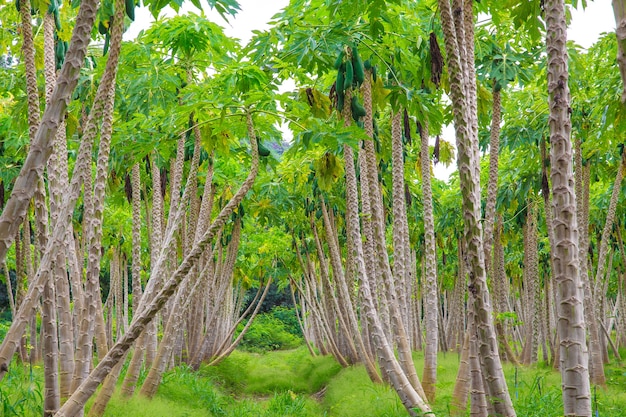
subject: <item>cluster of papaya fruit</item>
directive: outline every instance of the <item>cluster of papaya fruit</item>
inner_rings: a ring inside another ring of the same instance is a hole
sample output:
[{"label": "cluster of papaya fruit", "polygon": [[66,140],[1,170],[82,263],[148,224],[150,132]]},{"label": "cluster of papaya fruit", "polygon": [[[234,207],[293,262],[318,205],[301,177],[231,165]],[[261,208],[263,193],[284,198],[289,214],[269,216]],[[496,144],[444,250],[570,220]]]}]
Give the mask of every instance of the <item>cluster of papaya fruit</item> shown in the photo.
[{"label": "cluster of papaya fruit", "polygon": [[52,14],[54,16],[55,26],[57,31],[60,31],[61,29],[60,13],[59,8],[61,4],[61,0],[50,0],[50,3],[48,9],[48,13]]},{"label": "cluster of papaya fruit", "polygon": [[340,51],[334,66],[337,71],[335,86],[337,97],[337,110],[342,111],[344,105],[345,93],[349,89],[358,87],[364,82],[364,65],[356,47],[352,46],[353,47],[346,47]]},{"label": "cluster of papaya fruit", "polygon": [[[339,112],[343,111],[346,91],[352,88],[357,88],[364,82],[365,76],[365,70],[372,71],[373,77],[376,77],[376,68],[372,66],[369,60],[363,62],[360,56],[356,45],[348,46],[341,50],[335,62],[334,66],[337,71],[335,86],[335,92],[337,100],[336,107]],[[357,122],[366,115],[365,109],[359,101],[358,96],[353,93],[350,104],[353,119]]]}]

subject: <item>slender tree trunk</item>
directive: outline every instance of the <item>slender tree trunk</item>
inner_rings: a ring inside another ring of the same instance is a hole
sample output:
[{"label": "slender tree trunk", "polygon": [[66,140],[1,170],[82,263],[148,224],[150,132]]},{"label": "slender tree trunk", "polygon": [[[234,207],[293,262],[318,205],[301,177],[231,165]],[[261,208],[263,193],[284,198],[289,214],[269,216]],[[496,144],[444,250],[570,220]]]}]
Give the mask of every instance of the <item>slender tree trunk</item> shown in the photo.
[{"label": "slender tree trunk", "polygon": [[[194,273],[198,267],[192,269],[179,288],[172,304],[172,310],[169,315],[162,339],[145,381],[141,389],[141,394],[150,398],[155,394],[164,372],[171,356],[178,331],[183,322],[183,316],[187,309],[182,306],[187,305],[185,302],[191,295],[192,283],[189,282],[194,278],[198,280]],[[190,184],[197,183],[197,175],[200,152],[199,137],[195,143],[191,166],[187,181],[185,196],[192,195],[194,191]],[[182,177],[182,169],[177,169],[173,176],[173,194],[178,196],[180,184]],[[180,205],[177,198],[173,199],[174,203],[170,208],[170,218],[174,219],[175,215],[171,214],[175,210],[183,211],[187,202],[186,200],[180,200]],[[184,160],[184,152],[180,152],[176,160]]]},{"label": "slender tree trunk", "polygon": [[[365,170],[361,172],[361,176],[368,175],[370,203],[372,210],[372,222],[375,254],[378,268],[382,279],[388,301],[393,330],[398,351],[399,363],[409,381],[420,397],[425,398],[424,392],[416,372],[412,357],[407,333],[398,299],[398,294],[391,270],[386,245],[384,212],[376,162],[376,156],[371,141],[366,141],[365,149],[366,159]],[[371,111],[371,107],[366,100],[366,111]]]},{"label": "slender tree trunk", "polygon": [[485,265],[489,275],[491,275],[490,268],[492,264],[491,253],[492,247],[494,243],[493,238],[493,230],[496,212],[495,210],[498,185],[499,136],[500,134],[501,112],[501,98],[500,89],[494,86],[493,92],[492,115],[492,119],[490,133],[490,142],[489,153],[490,157],[489,168],[489,174],[485,215],[484,239]]},{"label": "slender tree trunk", "polygon": [[484,385],[479,356],[478,347],[478,340],[476,334],[476,328],[473,319],[470,319],[469,357],[470,385],[470,417],[486,417],[490,414],[488,410],[486,394]]},{"label": "slender tree trunk", "polygon": [[[358,193],[356,172],[353,149],[344,144],[345,173],[346,177],[346,220],[358,224]],[[371,380],[376,383],[382,383],[382,380],[377,371],[372,357],[370,357],[358,325],[358,319],[351,305],[349,310],[353,336],[356,342],[359,356],[364,364]],[[350,126],[352,117],[352,111],[350,106],[344,106],[343,110],[344,126]],[[351,257],[359,254],[353,248],[356,243],[352,240],[356,236],[353,234],[348,234],[348,254]],[[344,278],[341,289],[344,294],[344,298],[349,297],[349,293],[348,284]],[[350,98],[352,91],[346,93],[346,99]]]},{"label": "slender tree trunk", "polygon": [[[86,301],[88,314],[82,318],[79,342],[82,366],[76,370],[72,384],[75,389],[88,375],[91,368],[92,340],[95,334],[100,360],[108,350],[104,321],[99,281],[101,258],[102,226],[104,209],[105,189],[108,176],[108,165],[113,125],[113,114],[115,98],[115,82],[124,26],[123,23],[124,9],[122,0],[116,0],[115,7],[116,11],[111,30],[110,64],[105,70],[111,71],[105,98],[95,180],[92,195],[85,207],[85,220],[89,221],[86,229],[87,255],[86,288]],[[86,194],[91,190],[85,189]]]},{"label": "slender tree trunk", "polygon": [[[496,223],[493,256],[492,281],[493,279],[495,313],[504,313],[508,311],[506,307],[507,303],[506,298],[508,292],[506,282],[507,278],[505,268],[504,249],[502,243],[502,223],[501,216],[498,216]],[[495,324],[499,344],[502,348],[507,360],[517,366],[518,364],[516,357],[509,344],[507,337],[506,324],[500,321]]]},{"label": "slender tree trunk", "polygon": [[[547,321],[550,329],[555,329],[556,325],[554,303],[556,299],[554,295],[555,288],[554,281],[554,275],[556,270],[555,259],[551,254],[556,246],[555,241],[550,186],[548,181],[547,164],[548,158],[545,141],[543,138],[540,142],[542,165],[542,194],[544,202],[543,206],[550,250],[550,274],[546,276],[545,288],[546,290],[546,309]],[[553,334],[545,333],[548,340],[551,353],[551,361],[554,367],[558,366],[557,356],[560,350],[555,348],[556,342],[558,338],[557,332],[552,331]]]},{"label": "slender tree trunk", "polygon": [[45,384],[44,401],[44,417],[53,416],[60,406],[60,395],[58,375],[58,342],[56,320],[56,306],[53,282],[49,279],[44,286],[42,306],[42,318],[44,365]]},{"label": "slender tree trunk", "polygon": [[579,246],[580,278],[583,284],[584,300],[584,318],[589,334],[589,348],[590,352],[589,371],[592,383],[604,386],[606,382],[604,372],[604,367],[602,361],[600,335],[597,316],[593,304],[593,298],[592,283],[589,274],[588,252],[589,242],[589,236],[588,232],[589,226],[589,166],[583,166],[582,159],[581,140],[576,140],[575,163],[575,187],[577,210],[577,218],[579,225]]},{"label": "slender tree trunk", "polygon": [[545,11],[547,27],[548,77],[548,87],[550,110],[549,124],[551,145],[550,150],[552,172],[551,173],[553,200],[552,208],[554,223],[555,246],[552,253],[555,263],[555,278],[558,289],[557,294],[558,330],[560,341],[560,355],[563,392],[564,414],[568,416],[591,416],[591,399],[587,361],[588,355],[586,344],[582,287],[578,248],[579,243],[572,163],[571,124],[569,117],[569,100],[565,10],[563,0],[546,0]]},{"label": "slender tree trunk", "polygon": [[421,150],[420,154],[422,179],[422,198],[424,213],[425,251],[425,267],[426,275],[422,278],[425,282],[425,318],[426,338],[423,380],[422,380],[426,396],[431,403],[435,400],[435,395],[437,375],[437,342],[439,338],[437,317],[439,309],[439,295],[437,289],[437,277],[435,244],[434,221],[431,182],[430,173],[430,161],[428,144],[429,136],[428,123],[424,122],[421,128]]},{"label": "slender tree trunk", "polygon": [[[390,381],[410,415],[416,415],[414,409],[417,408],[423,412],[430,412],[430,409],[421,396],[414,388],[405,372],[396,359],[393,350],[386,337],[377,311],[374,302],[374,296],[371,291],[364,258],[359,224],[357,216],[351,214],[357,212],[358,201],[355,200],[356,192],[356,177],[350,176],[347,180],[347,204],[351,205],[346,225],[348,232],[351,236],[352,248],[352,258],[356,263],[356,269],[363,294],[363,301],[366,317],[369,323],[374,341],[375,349],[379,356],[379,364],[382,370],[388,377]],[[368,71],[365,76],[369,79],[371,75]],[[361,175],[366,175],[363,171]]]},{"label": "slender tree trunk", "polygon": [[[474,62],[473,57],[473,36],[467,37],[455,35],[460,28],[455,24],[450,3],[445,0],[438,0],[447,54],[447,62],[450,75],[451,96],[454,107],[454,116],[458,154],[457,160],[460,176],[468,260],[470,267],[470,290],[474,295],[481,363],[487,384],[487,392],[494,404],[495,411],[502,416],[515,416],[499,356],[497,340],[493,323],[491,303],[486,281],[485,263],[482,236],[480,193],[477,136],[474,127],[476,117],[475,97],[471,94],[476,88],[473,73]],[[467,23],[473,16],[471,9],[471,0],[464,0],[466,8],[461,12],[465,14],[465,31],[473,29],[473,25]],[[463,66],[463,51],[467,52],[468,61],[467,66]],[[456,14],[462,11],[455,9]]]},{"label": "slender tree trunk", "polygon": [[[133,164],[131,175],[132,209],[132,257],[131,261],[132,275],[133,299],[132,308],[133,310],[133,319],[138,312],[142,295],[141,272],[142,268],[141,257],[141,185],[139,164]],[[138,379],[143,355],[143,336],[140,336],[135,346],[132,358],[122,385],[121,391],[123,396],[132,396]]]}]

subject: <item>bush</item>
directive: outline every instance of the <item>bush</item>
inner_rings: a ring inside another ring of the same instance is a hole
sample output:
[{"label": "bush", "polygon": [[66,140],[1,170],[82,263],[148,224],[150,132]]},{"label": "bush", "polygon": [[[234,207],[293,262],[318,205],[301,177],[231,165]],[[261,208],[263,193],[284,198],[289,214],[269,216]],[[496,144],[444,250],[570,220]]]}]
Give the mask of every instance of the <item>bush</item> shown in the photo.
[{"label": "bush", "polygon": [[279,306],[275,306],[269,313],[275,318],[283,322],[286,331],[295,336],[302,337],[302,331],[295,312],[294,308],[288,308]]},{"label": "bush", "polygon": [[[265,352],[273,350],[294,349],[303,343],[302,337],[298,334],[294,334],[294,328],[299,330],[294,311],[276,306],[271,312],[262,314],[257,316],[243,338],[239,346],[241,349],[253,352]],[[244,324],[240,324],[238,331],[242,330]],[[295,328],[293,323],[295,320]]]}]

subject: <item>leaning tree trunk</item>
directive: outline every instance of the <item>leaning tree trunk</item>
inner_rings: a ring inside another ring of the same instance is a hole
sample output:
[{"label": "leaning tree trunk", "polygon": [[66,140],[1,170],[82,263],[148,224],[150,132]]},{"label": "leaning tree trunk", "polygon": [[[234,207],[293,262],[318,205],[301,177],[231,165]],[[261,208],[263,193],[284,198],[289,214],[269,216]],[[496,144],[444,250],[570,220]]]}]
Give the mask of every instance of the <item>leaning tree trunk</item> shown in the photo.
[{"label": "leaning tree trunk", "polygon": [[[144,383],[141,389],[141,394],[150,398],[154,396],[170,358],[174,345],[178,330],[183,322],[183,315],[186,310],[182,305],[186,305],[185,300],[191,296],[192,279],[200,279],[192,273],[198,268],[192,268],[189,275],[179,288],[172,307],[164,332],[163,337]],[[188,176],[184,197],[188,197],[189,191],[193,182],[197,182],[197,176],[200,153],[200,143],[199,138],[196,138],[192,160],[190,164],[191,167]],[[186,199],[182,199],[179,204],[177,197],[169,210],[179,210],[184,211],[187,203]],[[181,177],[175,174],[177,184],[180,183]],[[175,189],[180,188],[176,184]],[[169,216],[173,219],[174,215]],[[174,194],[178,194],[177,190]]]},{"label": "leaning tree trunk", "polygon": [[[44,416],[52,416],[60,406],[60,396],[58,376],[58,346],[56,304],[53,281],[49,280],[45,283],[43,291],[42,308],[42,339],[44,370]],[[26,2],[20,9],[22,20],[23,43],[22,48],[25,62],[28,109],[29,135],[31,142],[35,140],[39,122],[40,111],[39,102],[39,93],[37,83],[35,61],[35,49],[33,39],[30,10],[30,3]],[[35,193],[35,214],[37,222],[37,233],[36,246],[41,253],[46,247],[48,229],[47,208],[43,191],[43,178],[39,176]],[[30,255],[25,260],[30,265]],[[24,243],[30,247],[30,239]],[[30,228],[30,223],[25,225]]]},{"label": "leaning tree trunk", "polygon": [[[44,114],[41,123],[19,176],[15,183],[12,194],[0,219],[0,259],[3,259],[19,225],[26,212],[29,201],[35,190],[34,184],[39,178],[52,149],[52,140],[65,113],[69,99],[76,85],[90,38],[98,2],[88,0],[81,3],[66,61],[57,80],[56,87]],[[80,188],[80,180],[77,176],[73,180],[70,192],[66,194],[60,217],[62,221],[58,222],[49,241],[36,276],[0,349],[0,380],[6,373],[10,360],[18,345],[21,335],[46,281],[52,260],[59,247],[63,247],[70,218]],[[79,151],[79,157],[83,158],[75,168],[75,172],[80,172],[89,159],[90,142],[84,136]]]},{"label": "leaning tree trunk", "polygon": [[[378,270],[382,279],[389,308],[390,318],[393,324],[393,332],[397,346],[399,362],[401,367],[414,389],[419,393],[420,397],[425,397],[421,383],[417,375],[413,361],[406,328],[400,307],[398,293],[393,277],[386,246],[385,227],[385,216],[382,195],[378,175],[375,151],[371,140],[367,140],[364,147],[365,153],[365,170],[361,171],[361,177],[366,176],[369,184],[369,193],[372,215],[373,243]],[[372,112],[371,89],[364,91],[364,100],[366,112]],[[366,133],[373,132],[373,128],[366,126]],[[371,117],[365,121],[369,124]],[[381,303],[383,309],[385,303]]]},{"label": "leaning tree trunk", "polygon": [[206,247],[214,238],[251,188],[258,173],[258,154],[257,141],[252,122],[252,116],[248,112],[247,117],[248,132],[252,154],[252,164],[250,172],[237,192],[220,212],[197,244],[193,248],[162,288],[150,301],[133,320],[127,332],[109,351],[106,356],[102,359],[87,378],[55,415],[55,417],[73,417],[82,408],[95,391],[100,383],[125,354],[146,327],[176,290],[191,268],[197,264]]},{"label": "leaning tree trunk", "polygon": [[[54,92],[42,117],[40,126],[34,139],[31,143],[29,152],[18,177],[15,182],[11,196],[7,202],[0,218],[0,260],[4,259],[14,237],[28,209],[28,204],[36,189],[35,184],[41,177],[44,168],[52,149],[52,141],[59,125],[63,119],[73,91],[77,84],[80,72],[91,36],[91,32],[98,7],[98,0],[87,0],[82,2],[80,7],[66,59],[58,78]],[[0,380],[4,375],[6,371],[0,368]],[[22,8],[28,10],[25,3]]]},{"label": "leaning tree trunk", "polygon": [[[422,396],[414,388],[395,356],[392,347],[387,339],[377,310],[374,301],[374,296],[370,287],[364,256],[358,215],[358,189],[355,175],[346,175],[346,203],[348,207],[347,211],[346,224],[347,231],[351,236],[350,241],[352,246],[347,249],[352,252],[351,257],[356,264],[355,268],[363,296],[363,308],[365,312],[365,316],[369,324],[375,350],[379,356],[379,364],[384,374],[386,374],[391,384],[398,394],[403,404],[411,415],[415,415],[415,408],[427,413],[431,411]],[[348,150],[346,160],[354,161],[350,151]],[[365,77],[370,78],[371,74],[367,72]]]},{"label": "leaning tree trunk", "polygon": [[[482,369],[487,383],[486,390],[492,401],[496,413],[505,416],[516,416],[506,383],[498,350],[498,345],[493,322],[490,295],[487,287],[482,235],[480,191],[477,140],[473,127],[477,114],[471,92],[475,90],[476,79],[471,77],[474,64],[473,47],[466,44],[473,43],[473,35],[468,41],[463,37],[458,37],[450,3],[446,0],[438,0],[447,54],[447,62],[450,75],[451,96],[453,105],[458,154],[457,158],[463,201],[463,209],[470,280],[469,290],[474,294],[474,307]],[[471,13],[471,0],[464,0],[466,6],[463,11],[455,9],[455,13]],[[462,66],[463,51],[467,52],[467,69]],[[471,14],[467,19],[474,18]]]},{"label": "leaning tree trunk", "polygon": [[87,265],[85,291],[87,310],[87,314],[81,318],[77,355],[81,365],[75,369],[72,385],[75,389],[91,371],[92,343],[95,334],[100,359],[108,349],[104,326],[101,295],[99,281],[102,253],[101,249],[102,237],[102,228],[104,211],[105,189],[108,176],[108,165],[113,125],[113,115],[115,99],[115,83],[124,27],[123,22],[124,7],[121,0],[116,0],[116,10],[111,31],[111,44],[110,55],[106,69],[108,73],[104,102],[103,116],[97,161],[96,174],[93,190],[85,190],[85,194],[92,193],[85,208],[85,219],[89,221],[86,231],[86,241]]},{"label": "leaning tree trunk", "polygon": [[579,272],[578,228],[572,164],[571,123],[569,114],[568,61],[566,42],[566,28],[564,0],[546,0],[545,11],[547,27],[548,79],[548,87],[550,114],[549,121],[551,146],[550,151],[553,200],[552,207],[554,226],[555,247],[552,252],[555,268],[554,274],[557,287],[557,309],[558,321],[557,328],[560,340],[560,367],[562,378],[564,414],[570,416],[591,416],[591,401],[584,319],[582,285]]}]

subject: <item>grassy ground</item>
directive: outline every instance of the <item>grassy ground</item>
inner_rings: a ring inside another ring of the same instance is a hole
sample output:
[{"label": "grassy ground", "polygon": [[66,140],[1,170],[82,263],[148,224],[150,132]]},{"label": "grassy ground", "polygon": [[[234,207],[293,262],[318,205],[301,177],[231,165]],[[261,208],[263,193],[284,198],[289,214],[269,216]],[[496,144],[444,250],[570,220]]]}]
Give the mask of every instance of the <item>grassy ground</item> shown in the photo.
[{"label": "grassy ground", "polygon": [[[203,367],[196,373],[185,367],[179,367],[167,373],[155,398],[151,400],[136,397],[128,401],[114,395],[106,412],[106,417],[194,417],[199,416],[249,417],[403,417],[407,415],[396,395],[389,387],[370,383],[364,368],[360,366],[342,369],[329,357],[311,357],[304,347],[293,350],[256,354],[237,351],[217,367]],[[518,417],[556,417],[562,415],[560,375],[550,368],[539,366],[518,369],[505,365],[505,373]],[[0,385],[0,416],[41,416],[42,371],[40,367],[14,366]],[[595,389],[593,405],[598,417],[621,417],[626,415],[626,368],[610,364],[606,369],[608,385],[606,389]],[[449,353],[439,357],[438,369],[437,400],[432,409],[439,416],[447,416],[458,363],[458,355]],[[418,352],[414,355],[419,374],[421,374],[422,355]]]}]

